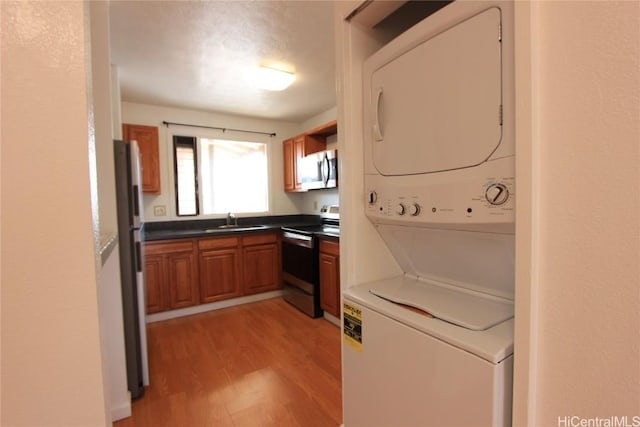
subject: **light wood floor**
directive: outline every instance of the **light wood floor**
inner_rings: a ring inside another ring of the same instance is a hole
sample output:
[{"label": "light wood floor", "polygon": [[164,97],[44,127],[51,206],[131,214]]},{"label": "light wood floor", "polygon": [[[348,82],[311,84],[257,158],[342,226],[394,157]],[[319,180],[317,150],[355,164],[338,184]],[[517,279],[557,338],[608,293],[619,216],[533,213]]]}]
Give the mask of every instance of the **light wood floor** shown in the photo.
[{"label": "light wood floor", "polygon": [[144,426],[252,426],[297,426],[312,427],[339,426],[342,422],[340,342],[340,329],[321,318],[311,319],[281,299],[277,298],[264,301],[148,325],[150,384],[142,398],[134,401],[132,417],[113,423],[117,427]]}]

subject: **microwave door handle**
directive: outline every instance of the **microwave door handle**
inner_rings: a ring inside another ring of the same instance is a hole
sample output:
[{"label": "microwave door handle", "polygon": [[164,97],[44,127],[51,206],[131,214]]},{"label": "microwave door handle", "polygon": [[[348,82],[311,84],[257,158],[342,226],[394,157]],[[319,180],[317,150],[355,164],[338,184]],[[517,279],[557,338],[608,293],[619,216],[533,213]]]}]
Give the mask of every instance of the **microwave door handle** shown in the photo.
[{"label": "microwave door handle", "polygon": [[322,162],[322,178],[324,186],[327,187],[330,176],[330,162],[326,153],[325,152]]}]

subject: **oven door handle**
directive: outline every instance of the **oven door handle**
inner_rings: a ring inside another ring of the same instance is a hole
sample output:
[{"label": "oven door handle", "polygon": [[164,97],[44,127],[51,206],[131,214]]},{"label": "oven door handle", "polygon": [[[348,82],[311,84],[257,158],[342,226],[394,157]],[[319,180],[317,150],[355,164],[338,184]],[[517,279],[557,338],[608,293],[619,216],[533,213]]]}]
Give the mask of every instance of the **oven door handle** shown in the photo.
[{"label": "oven door handle", "polygon": [[313,248],[313,237],[284,231],[282,239],[283,243],[288,243],[293,245],[306,247],[309,248]]}]

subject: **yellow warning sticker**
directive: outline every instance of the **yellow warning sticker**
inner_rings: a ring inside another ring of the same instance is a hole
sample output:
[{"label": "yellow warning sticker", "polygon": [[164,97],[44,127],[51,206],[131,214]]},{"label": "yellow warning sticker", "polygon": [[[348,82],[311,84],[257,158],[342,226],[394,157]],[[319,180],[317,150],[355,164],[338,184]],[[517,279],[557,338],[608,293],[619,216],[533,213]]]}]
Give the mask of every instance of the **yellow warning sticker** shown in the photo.
[{"label": "yellow warning sticker", "polygon": [[345,343],[352,347],[355,351],[362,352],[362,309],[356,305],[348,302],[343,302],[343,335]]}]

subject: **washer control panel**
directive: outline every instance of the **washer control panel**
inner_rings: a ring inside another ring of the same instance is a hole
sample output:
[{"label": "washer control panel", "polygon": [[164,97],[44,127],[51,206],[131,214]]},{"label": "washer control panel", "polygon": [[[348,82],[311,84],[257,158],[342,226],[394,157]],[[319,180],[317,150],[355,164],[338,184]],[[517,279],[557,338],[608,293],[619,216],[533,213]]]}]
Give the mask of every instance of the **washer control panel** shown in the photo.
[{"label": "washer control panel", "polygon": [[507,184],[501,183],[493,183],[488,186],[485,191],[485,197],[489,203],[496,206],[505,204],[509,199],[510,192]]},{"label": "washer control panel", "polygon": [[490,181],[484,185],[472,191],[467,191],[466,197],[454,198],[448,193],[449,189],[435,187],[423,190],[407,188],[403,191],[386,192],[379,188],[368,188],[367,193],[367,215],[376,217],[389,218],[393,217],[440,222],[449,222],[462,221],[467,222],[471,219],[476,219],[481,222],[510,221],[514,208],[514,180],[511,176],[498,182]]},{"label": "washer control panel", "polygon": [[[458,171],[444,173],[440,176],[422,177],[422,186],[416,177],[386,177],[378,175],[367,175],[365,179],[366,185],[366,214],[375,223],[390,222],[388,223],[440,226],[447,228],[456,228],[462,225],[478,225],[473,229],[482,229],[482,224],[510,224],[512,227],[515,222],[515,177],[511,168],[496,173],[496,165],[492,165],[493,174],[478,176],[479,170]],[[452,175],[457,179],[449,179]]]}]

